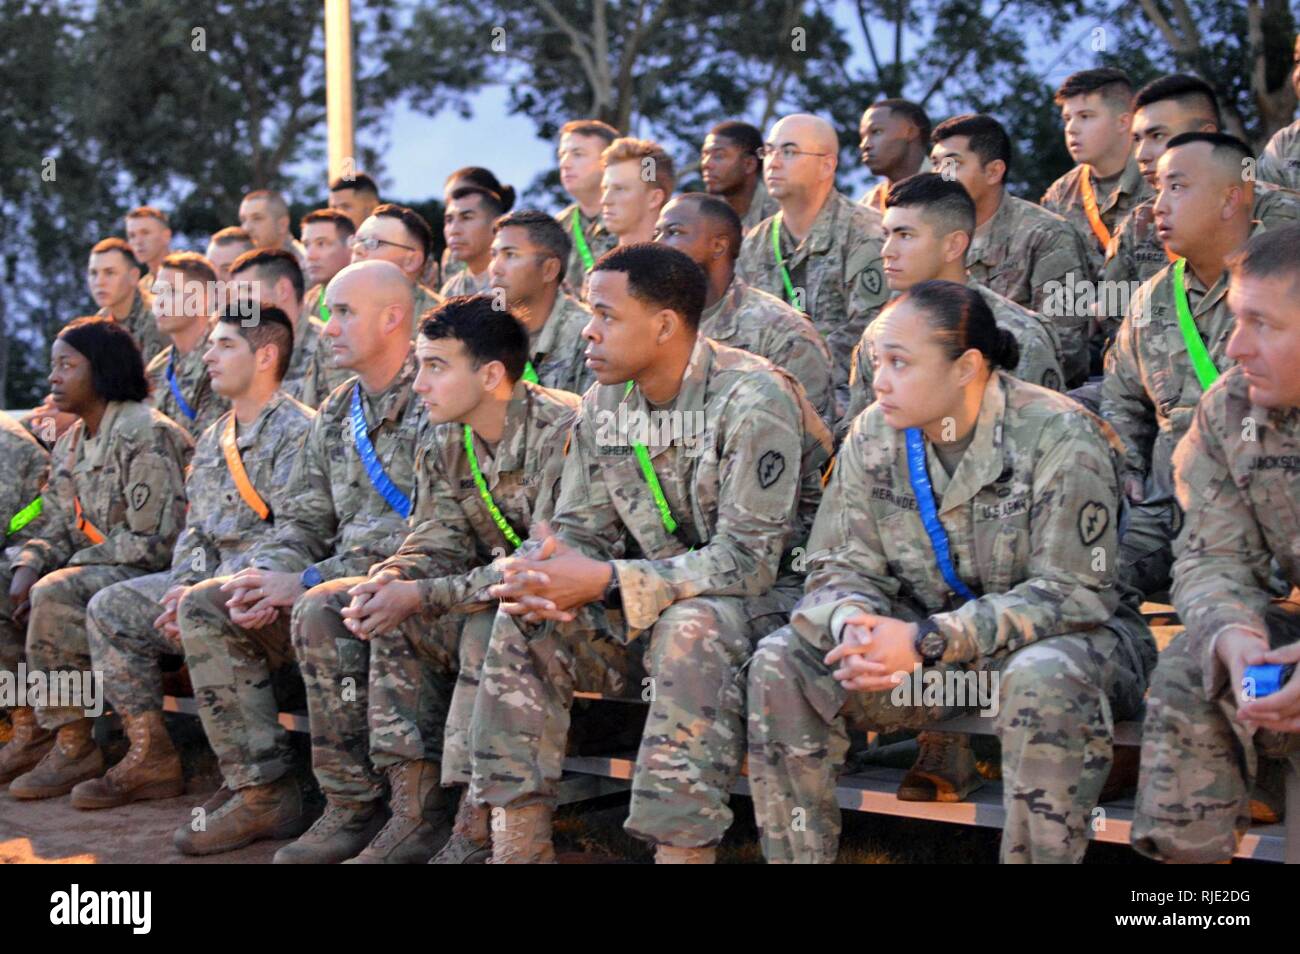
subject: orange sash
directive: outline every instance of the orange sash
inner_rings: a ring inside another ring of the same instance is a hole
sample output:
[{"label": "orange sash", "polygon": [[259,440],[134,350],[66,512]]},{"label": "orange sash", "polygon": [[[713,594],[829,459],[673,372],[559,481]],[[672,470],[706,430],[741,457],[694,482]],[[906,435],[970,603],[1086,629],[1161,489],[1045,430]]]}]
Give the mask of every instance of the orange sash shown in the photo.
[{"label": "orange sash", "polygon": [[74,506],[76,527],[87,537],[91,540],[92,544],[104,543],[105,537],[101,531],[85,517],[79,498],[74,494],[73,500]]},{"label": "orange sash", "polygon": [[1090,168],[1085,166],[1082,171],[1080,185],[1084,211],[1094,234],[1101,243],[1103,249],[1108,248],[1112,235],[1102,220],[1091,180]]},{"label": "orange sash", "polygon": [[268,520],[271,513],[270,509],[254,488],[247,474],[237,447],[236,438],[236,422],[233,410],[219,440],[231,476],[242,499],[263,521]]}]

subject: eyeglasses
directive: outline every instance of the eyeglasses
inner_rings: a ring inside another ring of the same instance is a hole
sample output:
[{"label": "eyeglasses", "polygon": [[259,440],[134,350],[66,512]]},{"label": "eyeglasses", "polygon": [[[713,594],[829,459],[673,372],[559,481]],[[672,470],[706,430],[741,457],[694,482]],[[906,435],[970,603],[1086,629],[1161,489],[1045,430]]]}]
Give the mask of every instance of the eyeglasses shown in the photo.
[{"label": "eyeglasses", "polygon": [[801,150],[792,144],[785,144],[779,147],[767,144],[757,149],[757,154],[761,160],[766,161],[778,155],[784,161],[792,161],[797,157],[806,155],[823,157],[830,155],[829,153],[813,152]]},{"label": "eyeglasses", "polygon": [[354,248],[359,245],[368,252],[374,252],[382,245],[389,245],[407,250],[418,251],[416,248],[398,243],[373,237],[361,237],[355,234],[347,238],[347,243],[350,248]]}]

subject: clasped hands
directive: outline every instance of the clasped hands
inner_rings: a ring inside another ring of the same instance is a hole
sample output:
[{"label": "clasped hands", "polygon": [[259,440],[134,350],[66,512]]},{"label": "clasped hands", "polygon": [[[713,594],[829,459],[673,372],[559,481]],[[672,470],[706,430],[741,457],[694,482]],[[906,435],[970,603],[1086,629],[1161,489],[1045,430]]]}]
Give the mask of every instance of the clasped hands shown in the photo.
[{"label": "clasped hands", "polygon": [[841,629],[840,643],[823,657],[826,665],[838,665],[832,674],[847,691],[888,692],[909,676],[915,667],[923,662],[914,645],[918,629],[917,623],[861,612],[847,619]]}]

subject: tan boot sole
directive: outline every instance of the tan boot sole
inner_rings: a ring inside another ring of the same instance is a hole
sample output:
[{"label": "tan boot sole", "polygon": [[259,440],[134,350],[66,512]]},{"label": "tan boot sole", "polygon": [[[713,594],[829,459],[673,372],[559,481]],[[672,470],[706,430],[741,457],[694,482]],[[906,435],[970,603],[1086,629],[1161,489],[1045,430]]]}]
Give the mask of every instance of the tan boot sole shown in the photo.
[{"label": "tan boot sole", "polygon": [[249,833],[228,842],[197,846],[187,843],[186,838],[189,830],[183,827],[173,834],[173,845],[180,852],[189,856],[205,856],[238,850],[261,840],[281,840],[299,837],[310,825],[310,818],[305,814],[267,830]]},{"label": "tan boot sole", "polygon": [[9,793],[11,797],[22,800],[40,800],[68,795],[77,784],[101,777],[106,770],[101,755],[95,768],[85,770],[75,777],[55,785],[38,785],[31,783],[21,784],[26,776],[20,777],[10,784]]},{"label": "tan boot sole", "polygon": [[896,796],[900,801],[954,803],[963,801],[984,784],[983,779],[976,775],[961,789],[956,788],[946,779],[919,772],[910,772],[900,784]]},{"label": "tan boot sole", "polygon": [[99,795],[85,790],[82,785],[78,785],[71,793],[71,803],[75,808],[83,810],[94,810],[118,807],[140,801],[172,798],[183,794],[185,790],[185,783],[183,778],[160,780],[143,785],[126,792]]},{"label": "tan boot sole", "polygon": [[52,733],[46,742],[40,743],[34,748],[30,750],[27,758],[16,767],[0,772],[0,785],[6,785],[34,769],[55,744],[55,738]]}]

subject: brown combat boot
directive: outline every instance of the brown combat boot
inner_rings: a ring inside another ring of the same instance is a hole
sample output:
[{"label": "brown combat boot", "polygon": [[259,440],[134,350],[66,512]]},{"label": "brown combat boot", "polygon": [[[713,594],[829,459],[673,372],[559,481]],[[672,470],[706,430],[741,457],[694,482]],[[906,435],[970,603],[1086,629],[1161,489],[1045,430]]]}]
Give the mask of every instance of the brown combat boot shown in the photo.
[{"label": "brown combat boot", "polygon": [[55,744],[55,733],[39,726],[33,707],[15,707],[9,711],[13,729],[12,739],[0,751],[0,785],[7,784],[35,767]]},{"label": "brown combat boot", "polygon": [[384,807],[380,801],[352,802],[329,798],[324,812],[311,827],[295,841],[279,849],[273,859],[273,864],[338,864],[356,855],[363,850],[383,826],[386,818]]},{"label": "brown combat boot", "polygon": [[660,844],[656,846],[655,855],[655,864],[716,864],[716,847],[709,846],[703,847],[677,847]]},{"label": "brown combat boot", "polygon": [[491,864],[555,864],[555,856],[551,827],[553,808],[547,804],[531,804],[523,807],[502,809],[500,829],[493,832]]},{"label": "brown combat boot", "polygon": [[302,833],[309,821],[297,779],[289,774],[269,784],[250,786],[238,790],[213,812],[201,814],[190,822],[179,827],[173,834],[173,844],[182,853],[188,855],[208,855],[233,851],[260,840],[292,838]]},{"label": "brown combat boot", "polygon": [[82,717],[57,729],[55,744],[33,769],[13,780],[9,788],[10,795],[19,799],[44,799],[68,794],[78,783],[101,776],[105,770],[103,754],[92,738],[92,719]]},{"label": "brown combat boot", "polygon": [[450,839],[429,862],[429,864],[485,864],[491,856],[490,811],[487,806],[472,803],[467,789],[463,794],[456,815]]},{"label": "brown combat boot", "polygon": [[896,795],[899,800],[916,801],[960,802],[984,783],[976,769],[976,764],[969,737],[963,734],[940,732],[920,732],[917,737],[920,748],[917,760],[901,782]]},{"label": "brown combat boot", "polygon": [[387,770],[390,787],[390,818],[385,826],[362,852],[345,863],[374,864],[426,864],[437,850],[445,844],[451,834],[453,794],[440,787],[440,764],[425,760],[413,760],[396,764]]},{"label": "brown combat boot", "polygon": [[78,809],[112,808],[141,800],[172,798],[183,793],[185,786],[180,758],[173,745],[165,727],[161,710],[135,715],[121,715],[130,744],[127,754],[102,777],[80,783],[72,790],[71,804]]}]

